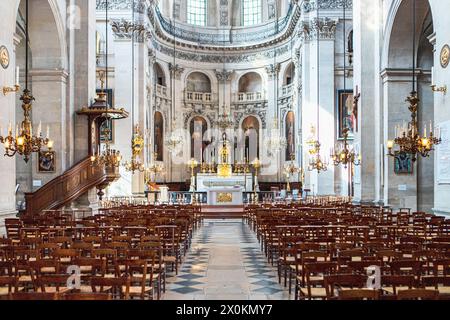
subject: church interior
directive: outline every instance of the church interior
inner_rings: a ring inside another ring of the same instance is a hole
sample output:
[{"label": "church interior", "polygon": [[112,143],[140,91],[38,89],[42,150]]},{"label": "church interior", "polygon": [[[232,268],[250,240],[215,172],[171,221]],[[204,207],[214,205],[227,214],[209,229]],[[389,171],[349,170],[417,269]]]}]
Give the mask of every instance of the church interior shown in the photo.
[{"label": "church interior", "polygon": [[1,0],[0,23],[0,169],[3,175],[0,191],[0,300],[293,300],[450,300],[450,102],[448,97],[450,46],[450,1],[423,0]]}]

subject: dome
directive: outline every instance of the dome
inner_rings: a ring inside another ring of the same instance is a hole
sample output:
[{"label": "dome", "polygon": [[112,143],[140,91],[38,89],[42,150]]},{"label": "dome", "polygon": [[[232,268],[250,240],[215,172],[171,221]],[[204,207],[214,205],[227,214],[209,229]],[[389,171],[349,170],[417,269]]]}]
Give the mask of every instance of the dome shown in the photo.
[{"label": "dome", "polygon": [[158,7],[162,15],[166,18],[173,19],[182,24],[193,25],[197,27],[213,28],[240,27],[250,27],[264,24],[276,18],[280,18],[284,17],[288,14],[290,5],[293,0],[174,0],[172,1],[159,1]]}]

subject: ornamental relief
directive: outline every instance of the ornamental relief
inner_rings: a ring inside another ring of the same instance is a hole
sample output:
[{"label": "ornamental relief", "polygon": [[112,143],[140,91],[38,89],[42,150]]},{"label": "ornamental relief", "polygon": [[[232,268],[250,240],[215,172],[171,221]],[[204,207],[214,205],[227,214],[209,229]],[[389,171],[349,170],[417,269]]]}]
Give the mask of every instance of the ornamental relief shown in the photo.
[{"label": "ornamental relief", "polygon": [[132,5],[134,2],[134,11],[137,13],[143,14],[144,13],[146,9],[145,0],[96,0],[96,10],[104,11],[108,5],[108,10],[130,10],[132,9]]},{"label": "ornamental relief", "polygon": [[136,42],[143,43],[147,39],[151,38],[151,33],[147,30],[148,28],[142,23],[133,23],[124,19],[119,20],[111,20],[110,24],[113,32],[116,38],[121,39],[131,39],[133,35]]}]

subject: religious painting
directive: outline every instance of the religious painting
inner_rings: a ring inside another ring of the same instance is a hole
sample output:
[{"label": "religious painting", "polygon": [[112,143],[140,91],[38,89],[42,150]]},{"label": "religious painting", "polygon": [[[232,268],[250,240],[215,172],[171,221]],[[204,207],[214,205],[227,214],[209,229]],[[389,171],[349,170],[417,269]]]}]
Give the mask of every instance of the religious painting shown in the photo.
[{"label": "religious painting", "polygon": [[154,117],[154,151],[156,154],[156,161],[163,161],[163,145],[164,141],[163,137],[164,131],[164,120],[162,115],[161,112],[155,112]]},{"label": "religious painting", "polygon": [[338,101],[337,106],[338,118],[337,116],[338,122],[337,126],[338,132],[338,139],[343,140],[344,136],[343,132],[345,128],[349,128],[349,138],[353,139],[356,128],[356,124],[357,120],[355,115],[354,108],[355,104],[354,103],[353,90],[338,90]]},{"label": "religious painting", "polygon": [[245,140],[244,141],[244,145],[245,151],[243,156],[242,154],[239,160],[241,162],[245,161],[244,160],[244,156],[251,163],[255,158],[259,158],[259,122],[257,118],[253,116],[248,116],[243,120],[242,125],[242,129],[244,133]]},{"label": "religious painting", "polygon": [[411,155],[410,155],[406,153],[400,153],[394,157],[394,170],[395,174],[412,174],[413,172],[413,163]]},{"label": "religious painting", "polygon": [[38,154],[38,172],[41,173],[54,173],[56,170],[55,155],[56,155],[55,151],[40,151]]},{"label": "religious painting", "polygon": [[295,116],[293,112],[289,111],[286,116],[285,121],[285,137],[287,142],[286,153],[285,158],[286,156],[286,160],[290,160],[293,156],[295,160]]},{"label": "religious painting", "polygon": [[[100,128],[100,142],[103,143],[107,141],[111,143],[114,143],[114,127],[113,120],[109,119],[105,121],[104,121]],[[108,104],[112,109],[113,103],[113,93],[112,89],[100,90],[102,89],[96,89],[97,93],[104,91],[107,93],[107,98]]]},{"label": "religious painting", "polygon": [[195,158],[197,161],[202,162],[206,161],[206,159],[203,159],[203,153],[207,145],[207,141],[204,141],[206,130],[207,132],[208,126],[206,120],[200,116],[195,116],[190,122],[191,149],[191,158]]}]

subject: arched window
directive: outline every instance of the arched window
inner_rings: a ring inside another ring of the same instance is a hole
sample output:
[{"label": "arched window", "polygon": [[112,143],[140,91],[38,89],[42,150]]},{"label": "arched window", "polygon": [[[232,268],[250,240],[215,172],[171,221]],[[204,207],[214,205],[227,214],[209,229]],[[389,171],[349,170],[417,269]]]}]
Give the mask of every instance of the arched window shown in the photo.
[{"label": "arched window", "polygon": [[188,0],[187,5],[187,20],[189,24],[197,25],[202,26],[206,26],[207,8],[206,0]]},{"label": "arched window", "polygon": [[242,0],[242,9],[243,15],[242,13],[243,21],[243,26],[249,26],[261,23],[262,9],[261,0]]}]

